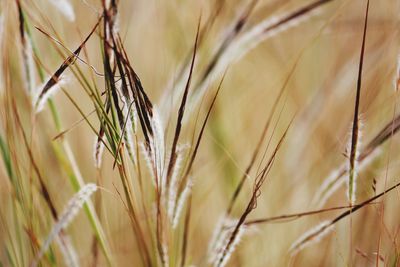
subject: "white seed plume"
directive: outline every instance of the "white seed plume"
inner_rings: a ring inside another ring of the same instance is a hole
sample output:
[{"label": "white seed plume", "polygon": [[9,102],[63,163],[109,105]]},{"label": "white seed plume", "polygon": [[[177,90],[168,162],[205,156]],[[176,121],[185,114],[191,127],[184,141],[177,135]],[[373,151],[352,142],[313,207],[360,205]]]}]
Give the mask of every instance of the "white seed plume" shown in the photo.
[{"label": "white seed plume", "polygon": [[79,267],[79,262],[77,254],[75,250],[69,237],[61,233],[55,238],[55,240],[59,247],[64,259],[65,265],[65,266],[70,267]]},{"label": "white seed plume", "polygon": [[[338,168],[332,171],[324,181],[318,190],[313,200],[313,204],[317,206],[318,208],[322,208],[330,197],[345,183],[347,178],[346,173],[347,163],[344,163]],[[376,148],[375,150],[366,157],[361,160],[358,164],[358,170],[359,172],[369,165],[380,155],[382,151],[380,148]]]},{"label": "white seed plume", "polygon": [[176,228],[178,224],[179,220],[181,214],[185,203],[189,196],[190,195],[193,184],[191,178],[189,178],[185,186],[185,187],[180,196],[177,203],[173,219],[173,228]]},{"label": "white seed plume", "polygon": [[[220,218],[217,223],[212,234],[209,242],[207,256],[208,254],[208,262],[211,263],[215,261],[217,253],[216,252],[217,247],[220,242],[220,237],[222,233],[224,226],[228,220],[231,221],[231,219],[227,218],[223,216],[223,217]],[[234,223],[229,223],[232,225],[234,225]]]},{"label": "white seed plume", "polygon": [[113,27],[112,30],[114,35],[117,35],[120,31],[119,13],[117,13],[115,17],[114,15]]},{"label": "white seed plume", "polygon": [[[228,249],[227,253],[226,254],[223,258],[222,262],[214,264],[216,265],[214,266],[223,267],[227,264],[236,248],[240,241],[245,231],[243,230],[245,230],[244,226],[240,226],[237,233],[232,242],[232,243]],[[222,258],[222,255],[221,256]]]},{"label": "white seed plume", "polygon": [[342,164],[340,167],[332,171],[323,182],[322,184],[316,193],[314,197],[313,203],[318,205],[318,207],[322,207],[333,193],[337,191],[344,182],[345,181],[344,176],[346,172],[346,164]]},{"label": "white seed plume", "polygon": [[306,247],[317,243],[321,241],[323,237],[324,237],[334,229],[334,225],[332,225],[330,221],[325,221],[320,224],[306,232],[297,239],[291,246],[289,250],[290,254],[293,256],[295,255]]},{"label": "white seed plume", "polygon": [[60,12],[70,21],[75,21],[75,13],[72,5],[69,0],[49,0],[50,3]]},{"label": "white seed plume", "polygon": [[125,105],[123,110],[124,112],[124,116],[127,121],[126,123],[124,135],[124,139],[126,143],[126,146],[129,156],[134,164],[136,164],[136,148],[135,144],[136,144],[134,136],[134,128],[132,127],[136,127],[136,121],[137,115],[135,106],[131,103],[130,104],[128,99],[125,99]]},{"label": "white seed plume", "polygon": [[[358,118],[358,126],[357,139],[355,145],[355,156],[353,164],[353,169],[351,166],[351,161],[350,156],[349,154],[349,159],[347,167],[348,179],[347,184],[348,188],[347,193],[347,197],[350,203],[354,204],[356,200],[356,193],[357,179],[359,170],[359,166],[358,166],[360,151],[361,143],[362,129],[363,125],[360,118],[359,120]],[[351,136],[348,145],[348,150],[347,150],[350,154],[352,144],[351,140]]]},{"label": "white seed plume", "polygon": [[40,94],[45,85],[50,78],[46,79],[46,82],[38,87],[33,94],[32,100],[36,113],[38,113],[43,110],[44,106],[49,98],[55,94],[66,84],[67,84],[69,79],[65,75],[61,75],[58,80],[57,83],[52,86],[44,95],[40,97]]},{"label": "white seed plume", "polygon": [[169,267],[169,252],[168,247],[165,243],[162,247],[162,252],[163,262],[163,266],[165,267]]},{"label": "white seed plume", "polygon": [[163,124],[160,116],[156,107],[153,107],[153,111],[152,126],[154,136],[151,141],[151,145],[153,154],[153,162],[157,172],[157,176],[159,180],[159,184],[164,188],[166,183],[165,179],[161,179],[163,178],[164,165],[165,161],[164,159],[165,155],[165,148],[164,137]]},{"label": "white seed plume", "polygon": [[28,35],[25,35],[24,38],[23,42],[25,43],[23,51],[23,61],[25,72],[24,71],[25,79],[25,87],[28,93],[31,94],[34,90],[36,86],[35,72],[35,68],[33,56],[32,52],[33,52],[31,44],[31,41]]},{"label": "white seed plume", "polygon": [[82,187],[78,193],[77,193],[70,199],[59,218],[57,223],[53,227],[45,242],[43,244],[40,251],[36,257],[34,262],[31,266],[36,267],[40,259],[44,255],[55,238],[59,235],[61,231],[67,227],[76,216],[85,203],[89,200],[90,196],[97,190],[97,185],[90,183]]},{"label": "white seed plume", "polygon": [[165,148],[163,126],[162,121],[158,113],[156,108],[153,109],[153,117],[151,121],[151,124],[153,132],[153,137],[150,138],[150,151],[143,142],[140,144],[141,150],[147,166],[149,170],[152,175],[153,180],[153,184],[165,188],[166,181],[165,176],[163,173],[164,169],[165,159]]},{"label": "white seed plume", "polygon": [[[208,262],[212,265],[217,266],[219,261],[221,258],[232,234],[238,222],[238,219],[234,219],[226,217],[222,217],[218,222],[210,240],[208,250]],[[236,245],[240,240],[241,234],[242,236],[242,231],[240,230],[235,241]],[[233,251],[234,247],[232,245],[229,253],[230,251],[230,255]]]},{"label": "white seed plume", "polygon": [[149,171],[151,175],[152,181],[154,186],[156,186],[157,182],[156,177],[156,173],[154,167],[153,169],[153,165],[150,153],[146,147],[146,145],[142,142],[141,141],[140,146],[142,154],[143,157],[145,161]]},{"label": "white seed plume", "polygon": [[226,252],[225,250],[227,246],[230,241],[232,234],[236,226],[236,223],[234,226],[229,229],[227,229],[227,233],[228,233],[225,238],[226,239],[221,239],[221,244],[222,246],[217,250],[218,254],[217,253],[216,261],[214,261],[213,266],[218,267],[223,267],[227,264],[236,248],[240,241],[246,229],[244,225],[241,225],[238,229],[229,247]]},{"label": "white seed plume", "polygon": [[132,125],[133,125],[131,121],[133,120],[130,118],[128,118],[128,122],[126,126],[124,140],[125,138],[127,150],[130,157],[135,164],[136,162],[136,152],[134,139],[134,135]]},{"label": "white seed plume", "polygon": [[179,175],[181,171],[182,164],[184,157],[184,153],[183,155],[184,149],[188,146],[180,145],[179,145],[176,150],[177,157],[176,158],[175,164],[174,164],[171,176],[170,185],[168,189],[167,202],[168,200],[168,215],[172,223],[174,217],[175,203],[176,205],[177,195],[177,189],[178,185]]}]

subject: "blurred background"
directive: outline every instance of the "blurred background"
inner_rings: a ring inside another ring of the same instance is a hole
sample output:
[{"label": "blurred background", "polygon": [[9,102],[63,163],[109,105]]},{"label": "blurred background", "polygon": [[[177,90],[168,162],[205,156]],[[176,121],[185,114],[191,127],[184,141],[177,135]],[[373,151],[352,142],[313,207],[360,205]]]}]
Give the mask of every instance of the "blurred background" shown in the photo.
[{"label": "blurred background", "polygon": [[[226,210],[231,197],[251,158],[273,106],[286,82],[285,92],[279,102],[256,164],[256,169],[270,137],[271,145],[267,151],[267,158],[293,118],[292,124],[258,197],[257,208],[249,215],[248,220],[347,205],[346,186],[342,185],[323,206],[313,202],[320,186],[330,174],[348,162],[348,147],[353,121],[355,96],[366,4],[365,0],[333,0],[294,21],[293,25],[264,38],[254,38],[242,57],[234,52],[227,60],[228,71],[205,131],[193,169],[192,209],[189,236],[187,266],[207,266],[207,251],[213,231]],[[202,26],[221,8],[199,49],[192,85],[196,85],[219,45],[250,1],[119,0],[118,26],[126,51],[151,101],[167,114],[176,114],[177,109],[161,109],[171,91],[182,63],[191,54],[200,15]],[[317,244],[309,246],[291,258],[288,250],[293,242],[305,232],[325,220],[331,220],[345,210],[340,210],[269,224],[256,224],[248,227],[227,266],[399,266],[400,191],[396,189],[350,216],[345,218],[336,224],[334,230]],[[74,193],[61,162],[55,155],[53,138],[60,133],[52,123],[49,107],[37,114],[33,123],[29,97],[25,95],[18,16],[15,0],[1,1],[1,58],[0,95],[1,134],[7,143],[10,133],[20,137],[17,130],[9,129],[11,108],[6,103],[7,96],[14,98],[25,129],[31,139],[32,151],[57,209],[61,210]],[[398,93],[395,87],[399,49],[399,1],[387,0],[370,2],[360,104],[361,147],[367,145],[398,113]],[[117,171],[112,169],[113,157],[106,150],[101,169],[95,169],[93,158],[95,135],[67,95],[61,91],[54,95],[54,102],[59,113],[62,126],[85,182],[100,182],[103,189],[92,198],[100,198],[99,214],[117,266],[139,266],[138,253],[124,203],[119,193],[122,189]],[[33,27],[38,26],[73,52],[91,30],[102,10],[101,0],[71,0],[74,18],[50,0],[20,1],[32,27],[32,38],[36,44],[47,76],[51,76],[64,60],[57,51],[56,46],[68,55],[66,50]],[[360,170],[357,181],[357,203],[368,199],[399,181],[399,137],[395,134],[379,147],[379,154]],[[8,266],[6,249],[15,237],[16,218],[12,215],[14,192],[8,178],[5,163],[0,162],[0,207],[1,219],[0,236],[1,258],[4,266]],[[239,36],[244,35],[262,22],[289,14],[313,2],[309,0],[258,0]],[[90,225],[84,213],[80,212],[67,230],[77,250],[82,266],[92,266],[92,237]],[[190,144],[196,121],[197,109],[204,118],[223,71],[207,83],[203,100],[195,109],[183,131],[182,141]],[[94,105],[72,74],[67,69],[68,82],[64,87],[84,114],[92,113]],[[103,72],[99,34],[95,33],[86,45],[81,56],[99,72]],[[17,159],[12,160],[18,167],[27,186],[34,177],[26,149],[16,150]],[[251,196],[255,174],[253,169],[231,217],[240,218]],[[77,63],[88,77],[93,75],[100,91],[104,90],[104,79],[78,59]],[[165,132],[170,141],[174,127],[165,119]],[[52,224],[50,219],[38,234],[44,239]],[[87,117],[98,128],[98,118],[93,114]],[[49,216],[37,211],[33,217]],[[40,206],[39,197],[33,197],[33,202]],[[105,266],[102,258],[97,266]],[[37,76],[36,85],[40,89],[40,82]]]}]

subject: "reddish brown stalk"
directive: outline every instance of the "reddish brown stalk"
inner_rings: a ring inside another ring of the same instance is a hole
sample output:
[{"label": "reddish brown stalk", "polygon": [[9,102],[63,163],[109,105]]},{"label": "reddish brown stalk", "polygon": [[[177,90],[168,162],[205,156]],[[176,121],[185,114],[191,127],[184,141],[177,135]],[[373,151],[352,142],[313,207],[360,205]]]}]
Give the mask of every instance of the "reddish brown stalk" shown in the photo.
[{"label": "reddish brown stalk", "polygon": [[[119,36],[114,36],[110,21],[107,26],[110,36],[107,36],[107,31],[105,31],[104,45],[107,46],[109,51],[112,50],[115,56],[115,60],[122,79],[122,90],[125,97],[128,98],[129,94],[127,88],[128,84],[125,80],[125,73],[129,81],[129,85],[133,96],[133,103],[135,104],[141,126],[145,139],[146,150],[150,153],[152,152],[152,147],[150,143],[152,139],[154,142],[154,131],[152,122],[153,116],[153,107],[151,102],[144,90],[140,80],[130,63],[127,55]],[[161,204],[161,191],[162,189],[160,185],[158,176],[162,175],[156,171],[156,163],[154,163],[154,169],[156,185],[156,204],[157,208],[156,223],[157,249],[160,258],[163,266],[167,265],[164,255],[164,243]],[[114,104],[118,102],[118,96],[112,91],[116,91],[115,88],[111,90]],[[114,11],[109,13],[116,13],[116,7],[114,4]],[[126,127],[121,124],[121,128],[123,129]],[[114,77],[110,77],[112,82],[113,78]],[[110,17],[106,14],[106,18]],[[106,66],[109,70],[110,73],[110,68]],[[121,115],[117,115],[122,117],[122,111]]]},{"label": "reddish brown stalk", "polygon": [[291,22],[291,21],[307,14],[322,6],[327,3],[335,1],[336,0],[317,0],[301,8],[286,16],[272,25],[264,29],[264,33],[275,29],[287,23]]},{"label": "reddish brown stalk", "polygon": [[357,211],[373,201],[378,199],[384,195],[395,189],[400,186],[400,182],[398,183],[377,195],[360,203],[360,204],[355,205],[349,210],[336,217],[334,220],[332,220],[331,224],[335,224],[337,222],[341,220],[347,216]]},{"label": "reddish brown stalk", "polygon": [[380,146],[399,131],[400,127],[400,114],[399,114],[391,121],[384,126],[375,136],[362,151],[360,155],[360,160],[364,159],[373,152],[376,148]]},{"label": "reddish brown stalk", "polygon": [[295,247],[292,249],[295,250],[300,247],[309,240],[311,239],[309,238],[315,237],[319,235],[323,232],[329,227],[332,226],[343,219],[350,215],[351,215],[362,208],[374,201],[393,190],[400,186],[400,182],[398,183],[377,195],[362,202],[360,204],[352,205],[350,209],[349,210],[344,212],[332,220],[329,224],[325,225],[325,227],[321,228],[321,230],[317,232],[313,232],[312,237],[305,238],[303,242],[300,243]]},{"label": "reddish brown stalk", "polygon": [[[153,116],[152,105],[144,90],[139,78],[133,69],[129,62],[129,60],[123,47],[121,42],[117,42],[120,48],[120,51],[113,49],[116,55],[121,61],[124,65],[128,76],[129,82],[134,99],[134,102],[137,108],[139,117],[144,135],[146,139],[146,148],[150,153],[151,149],[150,142],[150,137],[146,135],[149,133],[151,137],[154,137],[154,130],[150,120]],[[163,265],[168,265],[164,261],[163,232],[162,216],[161,207],[161,185],[157,182],[159,181],[158,177],[155,177],[156,183],[156,205],[157,207],[156,224],[157,248],[159,256]],[[155,169],[156,176],[160,175]]]},{"label": "reddish brown stalk", "polygon": [[116,50],[116,52],[119,56],[124,65],[129,82],[130,87],[134,101],[142,131],[144,135],[146,143],[146,148],[150,150],[150,137],[153,137],[153,131],[152,126],[150,121],[153,115],[153,108],[152,104],[150,100],[145,92],[139,77],[134,70],[130,62],[124,47],[121,42],[118,42],[121,51]]},{"label": "reddish brown stalk", "polygon": [[[17,124],[19,127],[21,131],[23,137],[23,141],[26,149],[28,153],[30,160],[30,161],[37,176],[39,181],[40,189],[41,194],[51,213],[52,217],[54,221],[58,221],[58,214],[55,207],[48,190],[44,182],[43,176],[42,176],[38,166],[35,161],[34,158],[33,153],[30,147],[26,134],[24,130],[17,110],[16,104],[13,100],[12,103],[12,107],[16,120]],[[59,234],[60,241],[65,244],[65,241],[66,235],[64,231],[65,230],[61,230]]]},{"label": "reddish brown stalk", "polygon": [[218,260],[217,266],[221,266],[225,259],[229,251],[235,240],[235,239],[249,214],[257,207],[257,200],[261,193],[261,188],[267,177],[272,167],[275,160],[277,154],[286,136],[292,122],[290,122],[275,148],[266,165],[260,173],[256,178],[254,185],[253,192],[251,197],[246,208],[239,219],[232,233],[229,238],[228,242],[224,248],[220,258]]},{"label": "reddish brown stalk", "polygon": [[189,73],[184,92],[182,98],[178,113],[175,132],[172,146],[171,151],[170,158],[167,170],[166,183],[167,189],[169,188],[170,178],[173,169],[176,161],[177,156],[176,151],[177,144],[179,139],[182,126],[182,120],[184,115],[186,103],[190,87],[197,51],[199,33],[201,22],[201,16],[198,22],[197,29],[194,46],[193,50],[193,54],[191,62],[190,69]]},{"label": "reddish brown stalk", "polygon": [[266,122],[263,130],[259,140],[253,153],[249,163],[247,167],[240,180],[240,181],[235,190],[230,201],[227,211],[227,216],[231,215],[232,210],[237,199],[250,172],[254,165],[256,159],[258,155],[262,144],[265,138],[271,122],[273,115],[274,115],[279,102],[296,68],[298,60],[296,61],[291,70],[280,90],[278,96],[275,100]]},{"label": "reddish brown stalk", "polygon": [[[116,84],[114,75],[115,75],[113,68],[111,59],[112,55],[112,50],[109,46],[107,41],[113,38],[112,33],[112,27],[109,21],[110,19],[108,14],[105,10],[104,23],[104,39],[103,43],[104,47],[104,63],[105,73],[106,87],[109,94],[109,97],[112,101],[116,111],[119,124],[122,129],[124,122],[124,117],[121,109],[119,106],[119,98],[117,93],[117,89],[115,85]],[[114,57],[117,58],[117,56]]]},{"label": "reddish brown stalk", "polygon": [[186,184],[188,178],[191,172],[192,167],[197,154],[206,125],[210,115],[213,107],[216,101],[218,95],[222,87],[222,84],[224,80],[226,73],[227,72],[225,72],[219,84],[216,92],[213,98],[210,106],[209,106],[207,114],[203,122],[202,126],[198,135],[196,143],[193,151],[185,171],[182,179],[179,185],[178,194],[179,196],[182,191],[183,191]]},{"label": "reddish brown stalk", "polygon": [[[118,67],[120,72],[121,78],[123,82],[123,86],[127,86],[125,79],[125,69],[133,69],[127,64],[128,60],[124,53],[123,53],[117,49],[123,49],[122,44],[119,43],[119,39],[113,29],[117,12],[117,8],[116,1],[112,0],[110,7],[106,7],[105,2],[103,0],[104,18],[104,29],[103,33],[104,59],[105,77],[109,98],[112,101],[117,113],[118,121],[120,127],[123,132],[126,123],[121,109],[119,106],[119,102],[120,98],[115,83],[115,75],[116,67]],[[115,152],[120,155],[121,163],[117,164],[124,190],[128,208],[128,213],[131,219],[131,223],[142,261],[145,266],[151,266],[151,258],[144,236],[143,232],[134,207],[131,188],[125,168],[122,151],[123,147],[118,147],[119,145],[114,149],[119,149]],[[149,112],[149,104],[140,103],[142,108],[137,111],[146,109],[146,117]],[[127,88],[123,88],[123,94],[127,97]],[[138,90],[133,92],[133,96],[138,96]],[[134,83],[130,80],[129,84],[133,87]],[[138,105],[139,101],[136,98],[134,102]],[[146,131],[144,135],[148,138]],[[128,78],[131,79],[131,78],[128,74]],[[147,128],[150,124],[148,122]]]},{"label": "reddish brown stalk", "polygon": [[[246,225],[261,224],[266,223],[285,222],[290,221],[301,218],[305,216],[315,215],[323,213],[330,212],[338,210],[349,209],[353,207],[354,206],[347,205],[349,206],[341,206],[310,211],[291,214],[282,215],[271,217],[259,219],[255,219],[250,221],[248,221],[244,224]],[[368,203],[371,204],[375,204],[373,203]]]},{"label": "reddish brown stalk", "polygon": [[132,194],[131,190],[128,184],[129,182],[126,174],[125,165],[122,158],[121,164],[117,164],[123,186],[125,197],[127,201],[128,213],[131,219],[131,224],[133,231],[135,234],[135,238],[137,242],[138,248],[140,251],[140,256],[145,266],[151,266],[151,260],[149,252],[147,245],[145,241],[144,235],[142,230],[133,205]]}]

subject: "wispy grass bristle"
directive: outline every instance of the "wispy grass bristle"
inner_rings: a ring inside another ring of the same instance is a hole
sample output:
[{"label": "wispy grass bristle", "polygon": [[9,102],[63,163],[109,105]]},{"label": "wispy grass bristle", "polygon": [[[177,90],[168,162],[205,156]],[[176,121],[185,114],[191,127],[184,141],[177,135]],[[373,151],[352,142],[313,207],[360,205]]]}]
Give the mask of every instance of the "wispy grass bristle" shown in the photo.
[{"label": "wispy grass bristle", "polygon": [[347,217],[358,211],[364,207],[400,186],[400,183],[398,183],[373,197],[366,200],[358,204],[352,205],[354,204],[350,203],[349,209],[337,216],[333,219],[329,221],[325,221],[317,226],[313,228],[305,233],[293,243],[289,250],[293,257],[304,248],[316,242],[318,242],[330,232],[333,228],[335,224]]},{"label": "wispy grass bristle", "polygon": [[70,1],[71,0],[48,0],[59,12],[63,14],[66,19],[72,22],[75,21],[75,13],[72,5]]},{"label": "wispy grass bristle", "polygon": [[188,146],[186,145],[179,145],[176,150],[176,159],[174,165],[173,163],[171,178],[170,186],[166,189],[168,189],[168,200],[167,198],[168,204],[168,215],[169,217],[172,222],[174,218],[174,214],[178,196],[177,197],[178,192],[179,180],[183,163],[184,157],[184,153]]},{"label": "wispy grass bristle", "polygon": [[[249,29],[240,36],[236,38],[228,38],[228,42],[223,41],[223,49],[219,50],[212,62],[212,67],[207,68],[207,75],[203,75],[201,80],[196,89],[196,93],[192,100],[192,105],[197,104],[208,87],[228,66],[234,64],[265,40],[293,27],[310,18],[313,14],[317,12],[319,8],[334,0],[318,0],[281,16],[277,17],[268,18]],[[253,2],[249,2],[250,5]]]},{"label": "wispy grass bristle", "polygon": [[191,193],[192,188],[193,184],[192,178],[189,178],[182,192],[177,200],[177,201],[174,213],[173,220],[172,224],[173,228],[176,228],[178,224],[180,216],[181,216],[184,206]]},{"label": "wispy grass bristle", "polygon": [[55,240],[59,247],[64,259],[65,266],[70,267],[78,267],[80,266],[79,261],[76,250],[75,249],[72,245],[72,243],[69,237],[65,235],[61,234],[57,236],[56,235]]},{"label": "wispy grass bristle", "polygon": [[22,46],[22,56],[23,60],[22,61],[24,72],[25,87],[28,94],[31,94],[36,86],[35,70],[32,47],[31,43],[32,43],[30,36],[26,32],[25,21],[23,12],[21,7],[21,3],[17,0],[17,4],[19,19],[19,31],[20,39]]},{"label": "wispy grass bristle", "polygon": [[165,162],[165,147],[164,132],[163,123],[157,109],[155,107],[153,110],[153,115],[151,123],[152,124],[153,134],[154,134],[150,141],[152,163],[156,171],[156,176],[158,179],[158,183],[165,189],[166,181],[164,175],[163,175],[165,167],[164,168]]},{"label": "wispy grass bristle", "polygon": [[[347,197],[350,203],[354,204],[356,200],[357,183],[357,179],[360,171],[359,162],[360,151],[362,136],[362,126],[361,119],[358,117],[357,130],[352,130],[352,135],[356,135],[357,140],[353,141],[353,137],[348,144],[348,148],[347,151],[351,151],[349,156],[349,161],[347,167],[348,178],[347,185]],[[354,150],[354,156],[353,153],[353,148]],[[331,189],[336,190],[337,188]]]},{"label": "wispy grass bristle", "polygon": [[293,256],[308,246],[315,244],[321,241],[323,237],[329,234],[334,228],[330,221],[325,221],[311,229],[306,232],[301,236],[293,243],[289,249],[290,254]]},{"label": "wispy grass bristle", "polygon": [[209,241],[208,248],[208,262],[211,264],[215,263],[219,258],[223,248],[226,244],[228,241],[228,239],[232,233],[233,230],[238,221],[239,220],[235,219],[229,218],[225,216],[221,218],[220,218],[217,223],[215,227],[212,235]]},{"label": "wispy grass bristle", "polygon": [[61,88],[69,83],[69,77],[65,75],[61,75],[60,77],[54,78],[56,80],[52,81],[54,79],[49,77],[48,81],[51,81],[52,86],[45,90],[42,90],[42,88],[46,88],[49,83],[49,82],[44,83],[46,84],[41,85],[34,91],[34,95],[32,98],[32,104],[36,113],[38,113],[42,111],[46,104],[48,100],[58,92],[62,89]]},{"label": "wispy grass bristle", "polygon": [[68,227],[68,226],[76,216],[85,203],[90,197],[97,189],[97,186],[94,184],[86,184],[83,188],[70,199],[63,211],[59,217],[58,221],[53,225],[52,229],[43,244],[32,265],[32,266],[36,267],[39,261],[46,252],[53,241],[60,233],[64,229]]}]

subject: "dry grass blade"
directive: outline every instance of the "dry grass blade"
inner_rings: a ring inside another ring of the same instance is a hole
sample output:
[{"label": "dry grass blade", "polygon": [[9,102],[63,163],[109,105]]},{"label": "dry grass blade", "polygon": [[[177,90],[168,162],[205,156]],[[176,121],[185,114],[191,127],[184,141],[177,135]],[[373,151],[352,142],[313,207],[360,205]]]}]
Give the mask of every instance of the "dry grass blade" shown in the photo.
[{"label": "dry grass blade", "polygon": [[277,97],[274,102],[260,137],[257,144],[256,148],[253,153],[249,163],[234,192],[228,206],[227,213],[228,218],[231,213],[235,203],[243,187],[245,182],[249,175],[249,174],[255,163],[263,142],[266,136],[268,130],[271,124],[272,118],[275,113],[279,103],[284,93],[297,65],[297,62],[292,68],[285,80],[281,88]]},{"label": "dry grass blade", "polygon": [[201,128],[197,138],[195,146],[186,168],[185,172],[181,181],[179,185],[179,189],[178,191],[179,195],[184,191],[185,185],[190,174],[193,166],[193,164],[197,155],[198,151],[201,141],[205,128],[206,125],[218,95],[222,87],[222,84],[224,80],[226,73],[226,71],[219,84],[216,92],[208,109],[207,114],[204,120]]},{"label": "dry grass blade", "polygon": [[329,222],[325,222],[322,226],[314,228],[308,234],[304,235],[295,242],[293,244],[289,251],[293,254],[297,254],[300,250],[308,245],[317,238],[324,234],[324,233],[328,228],[332,228],[335,224],[350,215],[351,215],[360,209],[366,206],[372,202],[378,199],[384,195],[397,188],[400,186],[400,182],[393,186],[373,197],[366,200],[359,204],[353,205],[349,210],[344,212]]},{"label": "dry grass blade", "polygon": [[[25,147],[28,152],[29,157],[34,170],[39,180],[40,192],[43,198],[49,209],[51,214],[54,221],[59,221],[59,216],[51,197],[48,189],[44,182],[44,179],[34,158],[34,155],[31,149],[25,132],[22,127],[21,121],[17,110],[15,102],[13,102],[12,105],[17,123],[22,133]],[[77,261],[75,255],[75,250],[72,245],[69,241],[69,237],[61,230],[54,234],[53,238],[56,238],[61,251],[68,266],[78,266]],[[45,252],[44,250],[40,257],[42,257]]]},{"label": "dry grass blade", "polygon": [[178,113],[175,132],[172,146],[170,156],[170,158],[167,170],[166,178],[167,190],[168,190],[170,183],[170,179],[177,157],[176,150],[182,126],[182,120],[184,115],[186,103],[190,87],[197,51],[198,41],[201,21],[201,17],[198,23],[196,36],[193,50],[193,54],[191,62],[189,74],[185,88],[182,98]]},{"label": "dry grass blade", "polygon": [[360,135],[359,114],[359,110],[361,94],[362,76],[364,57],[365,47],[367,28],[368,18],[369,4],[369,0],[368,0],[366,9],[364,27],[359,66],[357,84],[354,114],[352,131],[351,140],[351,147],[349,159],[349,170],[348,193],[348,198],[351,205],[355,202],[356,180],[357,172],[357,166],[356,166],[359,154],[358,149]]},{"label": "dry grass blade", "polygon": [[[67,57],[61,65],[52,76],[46,83],[43,88],[39,91],[37,96],[34,100],[34,105],[35,109],[38,109],[46,94],[48,94],[51,89],[59,82],[60,77],[67,68],[74,63],[76,59],[83,47],[90,38],[97,28],[101,20],[101,17],[84,40],[73,53],[73,54]],[[51,36],[41,29],[37,27],[35,28],[47,36],[51,38]]]},{"label": "dry grass blade", "polygon": [[237,223],[221,253],[218,259],[217,258],[216,266],[220,267],[225,266],[230,257],[233,252],[235,246],[239,240],[240,234],[243,230],[244,223],[248,216],[257,206],[257,200],[261,193],[261,188],[265,181],[271,169],[277,154],[283,142],[290,127],[291,123],[289,125],[284,132],[274,150],[267,163],[261,172],[257,176],[254,183],[253,193],[248,203],[246,208],[240,217]]},{"label": "dry grass blade", "polygon": [[264,32],[267,32],[279,27],[297,18],[309,13],[309,12],[313,11],[318,8],[327,3],[335,1],[336,0],[318,0],[307,5],[290,14],[289,14],[278,21],[274,24],[264,29]]},{"label": "dry grass blade", "polygon": [[49,190],[45,184],[44,179],[35,160],[35,158],[30,146],[27,135],[26,134],[23,128],[21,120],[18,112],[17,107],[15,102],[12,102],[12,106],[15,117],[16,122],[20,129],[23,137],[23,141],[26,149],[28,153],[33,169],[36,174],[38,178],[40,187],[40,191],[44,200],[51,212],[52,217],[56,220],[58,219],[58,215],[56,209],[52,200],[50,196]]},{"label": "dry grass blade", "polygon": [[[221,57],[226,50],[234,40],[241,32],[243,28],[246,24],[252,12],[258,1],[259,0],[252,0],[247,4],[242,12],[228,33],[226,34],[211,60],[207,66],[200,80],[200,84],[201,83],[206,80],[209,75],[213,71]],[[199,86],[195,87],[198,88]]]},{"label": "dry grass blade", "polygon": [[347,206],[341,206],[335,207],[316,210],[289,214],[282,215],[265,218],[251,220],[246,222],[245,225],[262,224],[267,223],[271,223],[286,222],[301,218],[305,216],[315,215],[323,213],[352,208],[353,206],[349,205]]}]

